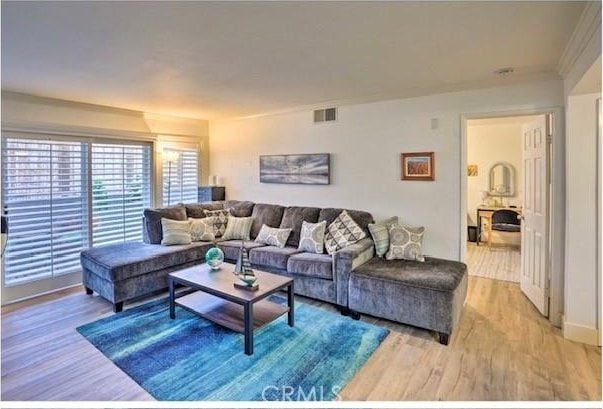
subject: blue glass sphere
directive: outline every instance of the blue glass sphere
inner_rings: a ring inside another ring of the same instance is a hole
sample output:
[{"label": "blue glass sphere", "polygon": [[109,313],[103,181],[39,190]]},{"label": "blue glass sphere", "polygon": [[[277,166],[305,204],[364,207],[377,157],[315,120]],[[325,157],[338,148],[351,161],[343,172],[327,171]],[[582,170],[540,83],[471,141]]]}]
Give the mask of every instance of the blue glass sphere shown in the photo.
[{"label": "blue glass sphere", "polygon": [[220,268],[220,266],[224,261],[224,254],[222,250],[217,247],[213,247],[206,252],[205,258],[207,263],[212,269],[216,270]]}]

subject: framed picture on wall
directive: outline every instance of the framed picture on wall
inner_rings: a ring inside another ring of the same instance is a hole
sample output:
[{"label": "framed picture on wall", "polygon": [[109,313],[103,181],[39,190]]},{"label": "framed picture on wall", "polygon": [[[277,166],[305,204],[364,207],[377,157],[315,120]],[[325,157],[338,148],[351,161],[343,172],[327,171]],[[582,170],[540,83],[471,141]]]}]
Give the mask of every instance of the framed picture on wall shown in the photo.
[{"label": "framed picture on wall", "polygon": [[414,153],[401,153],[401,166],[402,170],[401,179],[411,181],[435,181],[435,171],[434,152],[416,152]]},{"label": "framed picture on wall", "polygon": [[324,185],[330,184],[330,154],[326,153],[324,154],[304,154],[282,155],[264,155],[260,156],[260,183],[299,184]]}]

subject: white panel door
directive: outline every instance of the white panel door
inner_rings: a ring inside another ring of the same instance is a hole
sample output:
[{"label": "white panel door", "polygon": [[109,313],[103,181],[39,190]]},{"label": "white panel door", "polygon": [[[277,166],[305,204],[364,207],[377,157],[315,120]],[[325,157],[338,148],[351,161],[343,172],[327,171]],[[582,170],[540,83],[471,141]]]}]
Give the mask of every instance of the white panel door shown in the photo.
[{"label": "white panel door", "polygon": [[538,120],[523,127],[523,140],[524,191],[523,220],[521,231],[521,259],[522,267],[520,283],[521,290],[544,316],[548,316],[549,265],[548,224],[549,200],[548,149],[549,141],[548,117],[543,115]]}]

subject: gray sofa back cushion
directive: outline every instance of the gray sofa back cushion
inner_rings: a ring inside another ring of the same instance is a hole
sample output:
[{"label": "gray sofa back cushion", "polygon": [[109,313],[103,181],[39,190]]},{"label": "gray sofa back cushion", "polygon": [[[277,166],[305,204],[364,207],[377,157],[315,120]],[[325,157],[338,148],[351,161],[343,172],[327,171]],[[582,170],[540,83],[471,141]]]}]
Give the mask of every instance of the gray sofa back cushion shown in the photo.
[{"label": "gray sofa back cushion", "polygon": [[255,204],[252,214],[253,220],[250,236],[253,241],[256,238],[263,224],[265,224],[270,227],[279,227],[282,219],[285,208],[284,206],[269,204]]},{"label": "gray sofa back cushion", "polygon": [[286,245],[289,246],[297,247],[299,244],[300,235],[303,221],[311,223],[316,223],[318,220],[320,209],[315,207],[304,207],[290,206],[285,209],[281,223],[279,228],[288,228],[292,229],[291,233],[287,241]]},{"label": "gray sofa back cushion", "polygon": [[182,205],[177,205],[159,209],[144,209],[143,238],[144,242],[151,244],[160,244],[163,236],[162,233],[161,219],[164,218],[176,220],[187,220],[187,215],[185,207]]},{"label": "gray sofa back cushion", "polygon": [[206,216],[205,211],[221,210],[224,208],[222,203],[206,203],[204,204],[185,204],[186,211],[187,217],[194,218],[205,218]]},{"label": "gray sofa back cushion", "polygon": [[368,229],[368,224],[374,223],[373,216],[369,213],[364,211],[352,210],[337,208],[325,208],[320,211],[318,222],[325,221],[327,222],[327,228],[337,217],[343,210],[347,210],[348,213],[351,217],[362,229],[366,233],[368,237],[370,237],[370,233]]},{"label": "gray sofa back cushion", "polygon": [[224,209],[231,208],[231,214],[236,217],[248,217],[252,216],[253,209],[256,203],[249,201],[228,200],[223,203]]}]

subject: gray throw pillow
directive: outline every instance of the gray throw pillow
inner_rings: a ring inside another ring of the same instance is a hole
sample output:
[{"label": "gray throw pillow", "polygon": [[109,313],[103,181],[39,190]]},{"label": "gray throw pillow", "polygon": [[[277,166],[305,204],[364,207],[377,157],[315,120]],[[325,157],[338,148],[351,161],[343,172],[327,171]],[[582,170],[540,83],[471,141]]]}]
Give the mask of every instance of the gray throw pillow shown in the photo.
[{"label": "gray throw pillow", "polygon": [[396,259],[409,260],[424,262],[425,259],[422,253],[422,242],[425,229],[422,227],[410,227],[394,225],[389,228],[390,238],[390,245],[389,250],[386,255],[386,260],[392,260]]},{"label": "gray throw pillow", "polygon": [[362,229],[351,217],[345,209],[340,214],[328,227],[325,236],[325,246],[327,253],[332,255],[334,253],[338,250],[353,244],[366,237],[366,233]]},{"label": "gray throw pillow", "polygon": [[376,223],[369,224],[368,227],[374,242],[375,246],[376,256],[382,258],[389,249],[390,240],[389,239],[389,227],[393,225],[398,224],[398,217],[394,216],[383,221]]},{"label": "gray throw pillow", "polygon": [[286,244],[288,238],[291,233],[292,229],[288,228],[276,228],[270,227],[264,224],[261,228],[259,233],[255,240],[255,242],[261,243],[282,248],[284,248]]},{"label": "gray throw pillow", "polygon": [[326,220],[318,223],[311,223],[303,221],[300,235],[300,239],[298,247],[298,250],[311,253],[323,254],[326,225]]},{"label": "gray throw pillow", "polygon": [[229,216],[225,231],[222,237],[225,240],[250,240],[250,232],[253,220],[253,217],[237,217]]},{"label": "gray throw pillow", "polygon": [[163,245],[168,245],[191,244],[190,221],[186,220],[182,221],[173,220],[165,218],[162,218],[161,221],[163,233],[163,237],[161,243]]}]

